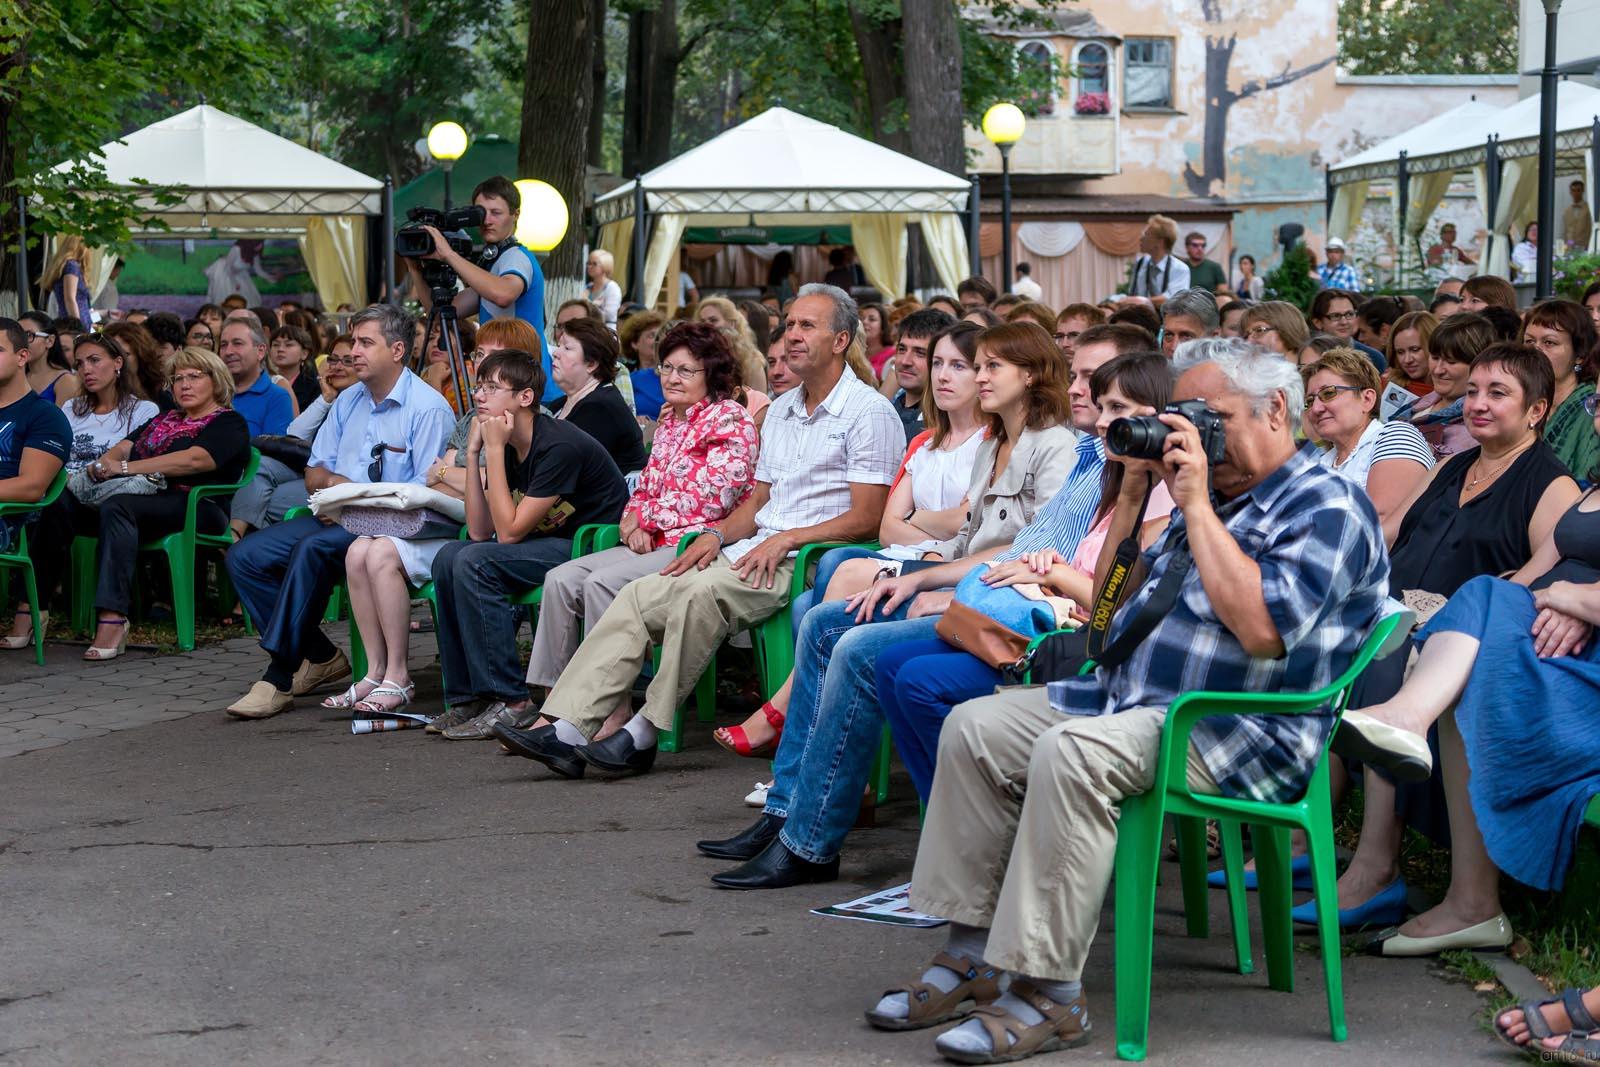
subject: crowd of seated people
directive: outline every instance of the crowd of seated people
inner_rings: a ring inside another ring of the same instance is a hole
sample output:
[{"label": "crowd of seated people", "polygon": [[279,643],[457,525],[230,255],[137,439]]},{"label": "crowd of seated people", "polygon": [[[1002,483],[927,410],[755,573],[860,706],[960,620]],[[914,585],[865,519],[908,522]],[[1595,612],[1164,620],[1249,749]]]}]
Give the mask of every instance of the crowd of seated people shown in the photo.
[{"label": "crowd of seated people", "polygon": [[[253,440],[264,456],[254,482],[201,510],[204,530],[235,530],[225,564],[269,657],[260,680],[226,710],[244,720],[275,716],[320,689],[323,706],[383,717],[414,702],[412,601],[432,582],[444,698],[427,729],[447,740],[491,740],[566,779],[651,772],[665,732],[724,641],[778,617],[794,635],[793,673],[766,681],[773,696],[713,738],[736,755],[773,759],[751,826],[695,847],[733,865],[710,878],[724,889],[762,890],[835,879],[886,728],[925,808],[910,903],[949,922],[948,941],[927,968],[867,1007],[871,1025],[896,1032],[948,1024],[935,1048],[957,1062],[998,1062],[1087,1041],[1092,1027],[1081,980],[1111,876],[1120,801],[1152,788],[1166,709],[1182,692],[1313,690],[1344,672],[1381,618],[1402,608],[1411,633],[1358,679],[1343,726],[1330,711],[1205,721],[1182,756],[1193,791],[1269,802],[1298,798],[1325,757],[1336,797],[1361,782],[1361,834],[1338,886],[1338,922],[1383,958],[1506,948],[1514,936],[1500,900],[1500,875],[1546,890],[1566,879],[1585,805],[1600,792],[1600,744],[1586,719],[1600,698],[1600,506],[1590,488],[1600,466],[1600,290],[1519,310],[1511,287],[1484,276],[1422,302],[1323,288],[1307,310],[1189,288],[1053,310],[968,278],[953,297],[862,304],[829,284],[797,284],[769,303],[709,297],[670,315],[619,303],[606,256],[591,259],[591,296],[560,306],[549,335],[513,316],[467,331],[465,398],[410,314],[384,304],[356,313],[339,335],[297,318],[236,309],[64,338],[49,319],[0,320],[0,415],[21,427],[0,452],[0,501],[35,501],[63,466],[94,484],[160,474],[155,491],[65,494],[33,520],[41,602],[59,589],[72,536],[98,539],[97,624],[85,659],[113,659],[126,645],[133,547],[179,522],[187,487],[237,480]],[[957,635],[968,616],[1007,628],[1074,629],[1082,675],[1058,669],[1032,686]],[[382,490],[449,502],[464,522],[414,533],[351,530],[340,520],[284,517],[292,507]],[[1506,1041],[1578,1048],[1599,1003],[1570,998],[1518,1007],[1494,1020]],[[1449,846],[1447,895],[1418,915],[1400,871],[1400,841],[1409,826]],[[359,679],[321,624],[330,593],[343,582],[367,658]],[[1158,460],[1117,452],[1114,422],[1153,418],[1168,430]],[[1120,550],[1135,562],[1112,612],[1087,625]],[[615,547],[573,557],[574,535],[585,524],[616,525]],[[798,549],[844,542],[822,554],[802,596],[789,598]],[[1221,426],[1221,451],[1195,421],[1168,405],[1202,404]],[[6,648],[29,645],[36,605],[20,602]],[[530,595],[542,589],[529,659],[516,644]],[[1318,906],[1306,899],[1293,918],[1315,923]],[[269,449],[298,440],[298,464]],[[1291,866],[1304,885],[1304,841]]]}]

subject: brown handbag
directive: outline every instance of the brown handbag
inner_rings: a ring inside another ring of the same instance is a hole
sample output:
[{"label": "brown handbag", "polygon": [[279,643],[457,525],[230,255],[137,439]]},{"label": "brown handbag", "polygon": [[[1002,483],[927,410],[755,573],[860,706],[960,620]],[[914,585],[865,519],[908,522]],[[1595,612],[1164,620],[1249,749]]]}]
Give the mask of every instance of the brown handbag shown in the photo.
[{"label": "brown handbag", "polygon": [[1000,670],[1016,665],[1025,657],[1031,638],[1013,630],[980,611],[954,599],[936,622],[936,634],[947,643],[978,658],[993,668]]}]

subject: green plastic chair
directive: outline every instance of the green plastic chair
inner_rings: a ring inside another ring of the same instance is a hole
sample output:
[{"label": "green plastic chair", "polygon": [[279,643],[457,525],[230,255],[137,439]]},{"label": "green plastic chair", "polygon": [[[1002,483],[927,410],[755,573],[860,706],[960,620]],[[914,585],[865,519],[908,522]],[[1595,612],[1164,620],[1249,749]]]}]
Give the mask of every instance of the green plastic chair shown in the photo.
[{"label": "green plastic chair", "polygon": [[[240,479],[230,484],[197,486],[189,490],[183,528],[179,531],[140,545],[138,551],[142,553],[159,552],[165,555],[170,575],[177,643],[180,650],[189,651],[195,647],[196,588],[199,549],[210,548],[225,552],[233,543],[229,533],[209,534],[197,530],[197,509],[202,500],[235,494],[246,486],[254,476],[260,461],[260,452],[252,448]],[[71,551],[73,579],[73,620],[78,629],[88,629],[94,614],[94,602],[97,539],[81,536],[74,539]]]},{"label": "green plastic chair", "polygon": [[[21,571],[25,595],[30,607],[35,661],[42,666],[44,662],[44,632],[34,567],[27,548],[28,533],[26,524],[21,524],[17,531],[16,542],[6,551],[0,553],[0,590],[5,589],[4,580],[11,570]],[[59,471],[39,501],[33,504],[14,502],[0,503],[0,523],[9,517],[22,516],[41,511],[55,503],[66,485],[68,474],[64,468]]]},{"label": "green plastic chair", "polygon": [[1187,926],[1191,936],[1207,936],[1204,821],[1217,819],[1222,827],[1230,913],[1240,973],[1252,971],[1238,824],[1249,824],[1254,845],[1270,988],[1290,992],[1293,988],[1292,878],[1290,872],[1290,832],[1298,828],[1307,834],[1318,910],[1318,935],[1326,982],[1332,1039],[1343,1042],[1347,1035],[1343,998],[1331,797],[1326,745],[1303,797],[1293,802],[1269,803],[1190,792],[1185,776],[1191,732],[1200,720],[1215,715],[1305,714],[1331,706],[1336,717],[1344,712],[1353,683],[1388,642],[1403,616],[1383,618],[1368,636],[1348,669],[1328,686],[1311,693],[1185,693],[1170,705],[1162,736],[1154,790],[1122,801],[1115,861],[1115,997],[1118,1058],[1144,1060],[1148,1041],[1155,894],[1164,816],[1176,815]]}]

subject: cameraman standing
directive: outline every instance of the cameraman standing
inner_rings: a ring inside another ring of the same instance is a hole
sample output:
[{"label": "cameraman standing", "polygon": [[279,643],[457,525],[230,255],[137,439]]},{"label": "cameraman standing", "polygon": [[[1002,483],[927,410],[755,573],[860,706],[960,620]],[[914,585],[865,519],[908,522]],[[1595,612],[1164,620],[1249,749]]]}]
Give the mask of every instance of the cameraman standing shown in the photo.
[{"label": "cameraman standing", "polygon": [[[435,251],[426,258],[442,261],[458,274],[463,287],[452,300],[459,316],[477,312],[480,324],[496,318],[514,317],[532,324],[545,344],[541,357],[546,383],[544,403],[562,397],[550,373],[550,354],[545,332],[544,277],[536,258],[518,243],[515,236],[522,197],[510,179],[496,175],[480,183],[473,191],[472,203],[484,210],[485,218],[479,229],[486,245],[471,259],[453,250],[442,233],[432,225],[423,226],[434,242]],[[404,259],[413,287],[425,312],[433,307],[432,295],[416,259]]]}]

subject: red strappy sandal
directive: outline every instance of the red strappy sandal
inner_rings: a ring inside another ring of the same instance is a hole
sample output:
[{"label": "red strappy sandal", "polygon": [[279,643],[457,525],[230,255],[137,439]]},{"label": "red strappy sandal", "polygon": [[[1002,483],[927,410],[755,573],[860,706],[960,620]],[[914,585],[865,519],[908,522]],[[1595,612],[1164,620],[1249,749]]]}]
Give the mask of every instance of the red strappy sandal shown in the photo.
[{"label": "red strappy sandal", "polygon": [[771,740],[759,746],[752,746],[742,725],[717,729],[714,733],[714,740],[721,746],[739,756],[749,758],[770,758],[775,752],[781,738],[787,714],[773,707],[770,701],[763,704],[760,710],[776,732]]}]

